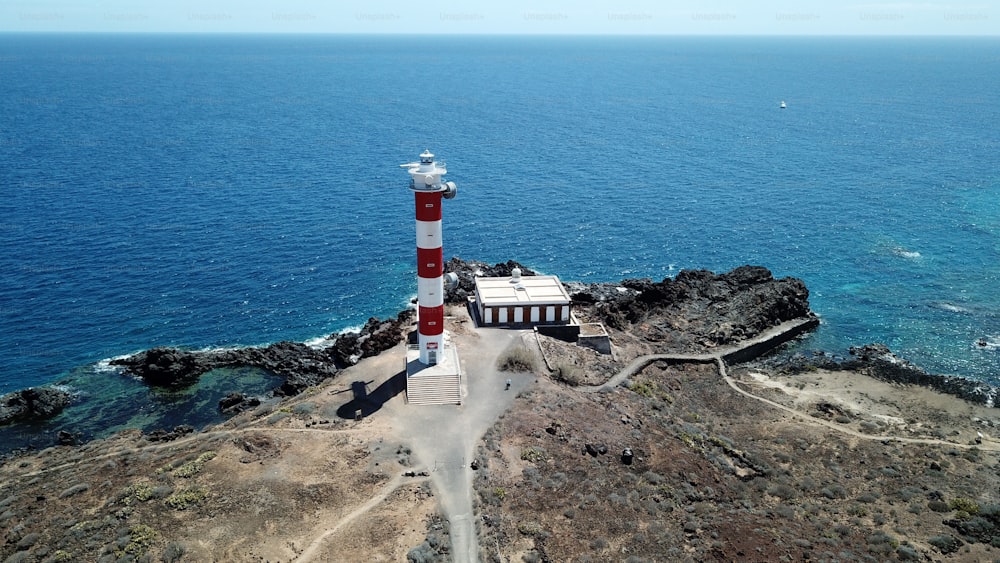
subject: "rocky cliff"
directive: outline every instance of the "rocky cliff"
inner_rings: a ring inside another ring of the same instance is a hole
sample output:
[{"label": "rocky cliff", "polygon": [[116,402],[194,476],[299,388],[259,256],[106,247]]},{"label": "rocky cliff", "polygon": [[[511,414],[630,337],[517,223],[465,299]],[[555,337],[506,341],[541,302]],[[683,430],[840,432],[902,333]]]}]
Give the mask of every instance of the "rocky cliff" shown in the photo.
[{"label": "rocky cliff", "polygon": [[743,266],[726,273],[717,274],[704,270],[683,270],[675,277],[656,282],[649,279],[629,279],[617,284],[568,284],[572,298],[579,303],[592,305],[592,314],[607,325],[617,329],[638,331],[648,340],[665,344],[675,350],[710,348],[742,341],[782,322],[811,315],[808,298],[810,293],[801,279],[787,277],[776,280],[768,269],[758,266]]}]

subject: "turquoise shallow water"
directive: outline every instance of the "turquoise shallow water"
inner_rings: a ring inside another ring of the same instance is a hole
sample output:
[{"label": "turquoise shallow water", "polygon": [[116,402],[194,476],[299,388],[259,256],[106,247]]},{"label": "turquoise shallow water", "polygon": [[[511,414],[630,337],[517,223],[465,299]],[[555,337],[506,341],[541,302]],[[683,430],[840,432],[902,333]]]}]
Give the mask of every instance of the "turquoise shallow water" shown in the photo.
[{"label": "turquoise shallow water", "polygon": [[89,395],[157,401],[140,387],[97,369],[98,361],[157,345],[210,347],[311,339],[399,311],[415,293],[412,206],[406,174],[397,167],[428,147],[447,163],[460,192],[444,209],[445,254],[491,261],[513,259],[568,280],[598,281],[675,275],[682,268],[728,269],[750,262],[806,281],[824,324],[802,347],[842,352],[850,345],[879,341],[928,369],[997,383],[1000,368],[1000,100],[1000,40],[983,39],[399,37],[126,35],[7,35],[0,38],[0,392],[61,380]]}]

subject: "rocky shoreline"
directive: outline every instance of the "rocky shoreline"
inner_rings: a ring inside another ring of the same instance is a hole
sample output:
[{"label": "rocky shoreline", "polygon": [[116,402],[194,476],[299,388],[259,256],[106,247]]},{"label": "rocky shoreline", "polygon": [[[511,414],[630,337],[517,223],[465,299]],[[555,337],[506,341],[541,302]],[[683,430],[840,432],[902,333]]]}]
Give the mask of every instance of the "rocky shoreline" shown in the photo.
[{"label": "rocky shoreline", "polygon": [[[359,331],[329,335],[325,340],[330,345],[317,347],[298,342],[283,341],[262,347],[248,347],[219,350],[192,351],[171,347],[157,347],[128,357],[113,360],[111,364],[125,368],[126,373],[139,377],[148,385],[174,389],[186,387],[196,382],[200,376],[214,369],[229,367],[255,367],[283,377],[285,381],[272,392],[277,396],[292,396],[326,379],[334,377],[344,368],[354,365],[363,358],[374,356],[394,346],[407,336],[403,333],[414,321],[414,309],[399,312],[395,318],[382,320],[372,316]],[[534,275],[533,271],[513,261],[494,265],[452,258],[445,266],[445,271],[457,273],[459,284],[446,292],[446,303],[463,303],[474,291],[474,277],[479,276],[507,276],[515,268],[521,268],[525,275]],[[229,396],[220,405],[220,409],[229,412],[238,412],[240,402],[237,397]]]},{"label": "rocky shoreline", "polygon": [[825,370],[857,372],[881,381],[898,384],[921,386],[980,405],[995,407],[998,391],[998,387],[960,377],[930,373],[918,366],[896,355],[884,344],[874,343],[850,348],[848,357],[841,357],[818,350],[809,354],[801,353],[789,356],[776,356],[755,361],[750,364],[785,374],[801,374],[821,369]]},{"label": "rocky shoreline", "polygon": [[[648,279],[628,279],[615,283],[565,283],[577,309],[586,309],[593,319],[619,330],[640,332],[644,339],[677,352],[699,352],[741,341],[785,321],[811,316],[808,300],[809,293],[803,281],[795,278],[775,279],[768,269],[757,266],[743,266],[719,275],[705,270],[687,270],[658,282]],[[265,346],[195,351],[171,347],[157,347],[110,362],[150,386],[176,390],[195,384],[203,374],[218,368],[254,367],[282,377],[283,382],[270,393],[276,397],[293,396],[337,374],[361,360],[388,350],[403,340],[414,319],[414,310],[408,309],[389,319],[370,318],[359,331],[329,335],[326,347],[286,341]],[[994,406],[996,387],[958,377],[931,374],[893,355],[885,345],[872,344],[852,349],[847,359],[824,352],[791,355],[774,355],[754,361],[758,366],[790,374],[823,368],[854,371],[890,382],[920,385],[979,404]],[[69,392],[57,386],[19,390],[0,397],[0,425],[49,419],[60,413],[74,401]],[[495,264],[451,258],[444,267],[458,276],[458,285],[446,292],[446,303],[463,304],[474,292],[476,276],[509,276],[514,268],[520,268],[523,275],[536,275],[534,271],[514,261]],[[232,391],[219,402],[219,412],[228,416],[260,404],[260,399]]]}]

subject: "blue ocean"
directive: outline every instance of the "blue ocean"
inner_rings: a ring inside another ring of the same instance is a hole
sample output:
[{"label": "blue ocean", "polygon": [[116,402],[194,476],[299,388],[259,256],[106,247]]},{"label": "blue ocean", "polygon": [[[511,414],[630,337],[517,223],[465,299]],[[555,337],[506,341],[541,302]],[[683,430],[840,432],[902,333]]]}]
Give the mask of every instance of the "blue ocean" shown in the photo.
[{"label": "blue ocean", "polygon": [[1000,96],[1000,40],[983,38],[808,38],[0,34],[0,392],[59,382],[81,394],[81,401],[47,426],[3,431],[7,441],[69,425],[91,435],[132,426],[159,427],[177,420],[212,421],[220,394],[236,389],[263,393],[276,382],[255,370],[218,370],[193,389],[178,393],[152,391],[107,367],[107,359],[160,345],[206,348],[313,339],[403,310],[416,292],[412,198],[403,164],[428,148],[446,163],[460,193],[444,206],[444,254],[492,262],[513,259],[566,280],[607,281],[638,277],[662,279],[689,267],[721,271],[752,263],[804,280],[823,325],[799,347],[844,353],[849,346],[879,341],[928,370],[1000,384]]}]

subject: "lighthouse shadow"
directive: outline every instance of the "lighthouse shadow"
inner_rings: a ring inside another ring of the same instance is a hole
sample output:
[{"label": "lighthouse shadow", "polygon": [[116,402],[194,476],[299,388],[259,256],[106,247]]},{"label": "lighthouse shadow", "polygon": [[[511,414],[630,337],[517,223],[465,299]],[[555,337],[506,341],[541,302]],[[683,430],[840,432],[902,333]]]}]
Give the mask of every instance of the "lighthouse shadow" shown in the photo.
[{"label": "lighthouse shadow", "polygon": [[394,375],[370,392],[368,387],[370,382],[360,381],[351,382],[351,390],[354,398],[337,409],[337,416],[343,419],[357,419],[359,415],[366,417],[380,410],[382,406],[405,389],[406,377],[405,369]]}]

